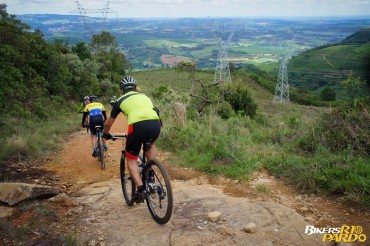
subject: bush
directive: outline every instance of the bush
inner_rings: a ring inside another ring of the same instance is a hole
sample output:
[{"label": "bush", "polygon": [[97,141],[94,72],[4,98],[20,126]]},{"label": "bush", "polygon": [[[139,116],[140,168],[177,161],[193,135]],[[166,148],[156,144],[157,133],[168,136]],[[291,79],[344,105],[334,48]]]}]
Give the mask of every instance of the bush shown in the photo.
[{"label": "bush", "polygon": [[219,104],[218,111],[217,109],[217,114],[223,119],[227,119],[231,117],[235,116],[235,112],[232,106],[227,102],[222,102],[224,103]]},{"label": "bush", "polygon": [[320,95],[321,100],[324,101],[335,101],[336,99],[336,94],[333,89],[332,89],[329,87],[325,87],[322,91]]},{"label": "bush", "polygon": [[225,97],[226,102],[227,102],[231,105],[235,112],[240,113],[244,115],[249,116],[252,118],[256,115],[257,105],[252,98],[248,88],[247,85],[244,84],[240,82],[236,82],[238,83],[232,83],[226,84],[225,88],[224,88],[226,92]]},{"label": "bush", "polygon": [[168,85],[164,85],[160,86],[154,89],[152,93],[153,98],[161,100],[169,93],[170,93],[171,89]]}]

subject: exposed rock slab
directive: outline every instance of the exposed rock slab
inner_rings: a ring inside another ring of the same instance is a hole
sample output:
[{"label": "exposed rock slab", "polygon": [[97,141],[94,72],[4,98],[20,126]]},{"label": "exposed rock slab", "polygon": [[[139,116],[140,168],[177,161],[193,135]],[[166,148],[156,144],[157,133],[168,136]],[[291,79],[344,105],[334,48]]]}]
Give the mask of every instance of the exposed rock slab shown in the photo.
[{"label": "exposed rock slab", "polygon": [[43,198],[49,198],[55,196],[60,192],[57,188],[49,186],[31,184],[23,183],[0,183],[0,201],[6,203],[11,206],[13,206],[20,202],[28,199]]},{"label": "exposed rock slab", "polygon": [[[163,245],[261,245],[323,245],[320,235],[304,235],[305,228],[308,224],[302,216],[289,207],[273,202],[257,202],[251,201],[246,198],[235,198],[224,194],[221,189],[208,184],[197,185],[191,181],[172,181],[174,196],[174,212],[171,221],[165,225],[158,225],[152,218],[145,204],[136,205],[130,208],[126,205],[123,198],[119,179],[91,185],[80,191],[78,199],[82,204],[90,208],[89,214],[84,220],[80,222],[80,226],[87,232],[80,235],[82,240],[103,239],[106,245],[146,245],[150,244]],[[222,218],[215,222],[207,222],[208,214],[213,211],[218,211],[222,214]],[[252,222],[255,226],[253,233],[248,233],[243,229]]]}]

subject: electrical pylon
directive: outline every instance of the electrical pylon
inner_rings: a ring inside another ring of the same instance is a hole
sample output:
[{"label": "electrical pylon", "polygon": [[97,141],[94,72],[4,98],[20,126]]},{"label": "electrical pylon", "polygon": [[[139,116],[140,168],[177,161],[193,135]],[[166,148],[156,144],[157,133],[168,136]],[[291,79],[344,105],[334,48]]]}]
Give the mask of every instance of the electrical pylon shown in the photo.
[{"label": "electrical pylon", "polygon": [[214,78],[214,84],[220,84],[226,82],[231,82],[231,78],[229,65],[228,58],[228,50],[229,46],[234,34],[234,26],[233,29],[228,38],[226,41],[221,40],[221,41],[218,45],[219,49],[218,56],[215,73]]},{"label": "electrical pylon", "polygon": [[117,13],[117,12],[109,8],[109,6],[110,2],[108,1],[104,7],[103,9],[87,9],[82,6],[79,1],[76,1],[77,7],[77,9],[70,12],[71,13],[79,13],[84,25],[86,30],[92,35],[93,35],[92,31],[90,27],[87,22],[86,18],[88,13],[95,14],[100,14],[102,19],[103,19],[102,25],[104,26],[106,22],[107,17],[109,13]]},{"label": "electrical pylon", "polygon": [[287,65],[289,58],[290,57],[286,57],[281,60],[280,65],[277,82],[276,85],[275,89],[274,102],[285,102],[289,101],[289,89],[288,78]]}]

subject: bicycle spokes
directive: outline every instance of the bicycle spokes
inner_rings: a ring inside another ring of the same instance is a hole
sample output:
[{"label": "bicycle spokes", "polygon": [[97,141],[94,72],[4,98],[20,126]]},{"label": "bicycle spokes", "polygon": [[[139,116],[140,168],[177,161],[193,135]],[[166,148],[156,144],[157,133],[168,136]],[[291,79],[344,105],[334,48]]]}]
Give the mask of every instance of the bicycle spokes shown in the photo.
[{"label": "bicycle spokes", "polygon": [[[149,166],[146,175],[147,192],[148,192],[147,204],[150,212],[155,221],[160,224],[163,224],[168,222],[171,216],[173,207],[173,202],[172,191],[170,181],[167,173],[163,166],[159,162],[155,160],[151,160],[148,164]],[[152,176],[148,175],[152,173]]]}]

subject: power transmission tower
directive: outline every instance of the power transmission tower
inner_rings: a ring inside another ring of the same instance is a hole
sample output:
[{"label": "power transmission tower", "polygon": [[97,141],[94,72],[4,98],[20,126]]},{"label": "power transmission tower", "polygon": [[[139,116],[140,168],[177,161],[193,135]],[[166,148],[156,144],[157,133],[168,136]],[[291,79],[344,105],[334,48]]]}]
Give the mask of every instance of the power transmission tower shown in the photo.
[{"label": "power transmission tower", "polygon": [[215,73],[214,78],[214,84],[219,84],[225,82],[230,82],[231,80],[230,70],[229,66],[228,57],[228,50],[229,46],[234,34],[234,27],[228,38],[226,41],[221,40],[221,41],[218,45],[219,49],[218,56]]},{"label": "power transmission tower", "polygon": [[102,25],[101,27],[105,26],[106,20],[109,13],[117,13],[117,12],[109,8],[109,6],[110,2],[108,1],[104,7],[103,9],[87,9],[82,6],[79,1],[76,1],[77,7],[77,9],[70,12],[71,13],[79,13],[84,25],[86,30],[91,34],[89,35],[93,35],[93,33],[87,21],[87,14],[100,14],[102,19]]},{"label": "power transmission tower", "polygon": [[285,102],[289,101],[289,89],[288,78],[287,65],[289,58],[290,57],[286,57],[281,60],[278,76],[278,77],[275,89],[274,102]]}]

